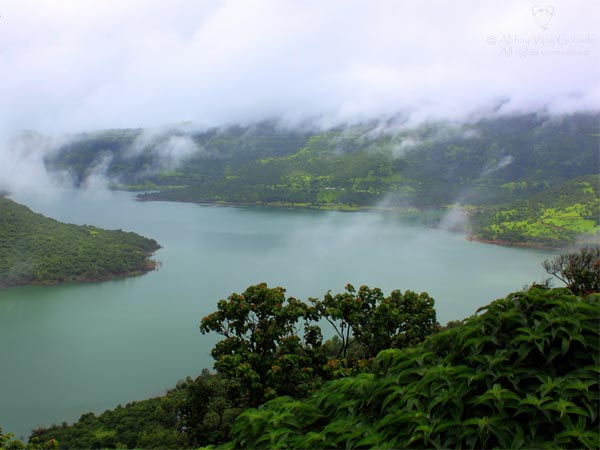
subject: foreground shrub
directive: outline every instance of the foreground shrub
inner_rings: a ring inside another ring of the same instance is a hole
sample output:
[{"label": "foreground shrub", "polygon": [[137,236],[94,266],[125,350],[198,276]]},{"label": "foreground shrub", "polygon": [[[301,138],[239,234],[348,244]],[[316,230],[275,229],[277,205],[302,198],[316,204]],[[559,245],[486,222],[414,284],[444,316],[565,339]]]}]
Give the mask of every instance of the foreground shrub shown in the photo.
[{"label": "foreground shrub", "polygon": [[386,350],[379,353],[370,372],[329,382],[303,402],[282,396],[257,409],[251,409],[241,414],[233,427],[229,448],[361,448],[514,448],[527,447],[600,448],[599,422],[600,324],[600,296],[577,297],[565,289],[548,289],[538,286],[493,302],[459,325],[429,338],[417,348]]}]

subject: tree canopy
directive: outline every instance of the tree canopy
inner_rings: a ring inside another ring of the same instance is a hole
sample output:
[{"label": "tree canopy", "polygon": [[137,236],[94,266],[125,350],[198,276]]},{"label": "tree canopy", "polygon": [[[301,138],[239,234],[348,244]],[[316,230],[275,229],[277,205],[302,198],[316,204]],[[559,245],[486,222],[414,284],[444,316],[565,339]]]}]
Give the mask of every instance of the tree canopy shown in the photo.
[{"label": "tree canopy", "polygon": [[416,344],[435,331],[437,325],[433,299],[426,293],[417,294],[411,291],[402,292],[395,289],[387,298],[378,287],[373,289],[362,285],[357,292],[353,286],[348,284],[344,293],[333,295],[328,291],[322,299],[311,299],[319,316],[331,324],[342,343],[338,356],[347,357],[349,346],[354,345],[363,356],[374,357],[380,350],[391,348],[401,348]]},{"label": "tree canopy", "polygon": [[[225,338],[218,342],[211,352],[215,362],[215,368],[220,375],[226,378],[240,380],[241,396],[250,405],[255,406],[278,395],[300,395],[310,389],[317,348],[322,342],[321,336],[309,323],[316,318],[313,310],[304,303],[292,297],[285,297],[285,289],[280,287],[269,288],[264,283],[248,287],[243,294],[233,294],[226,300],[219,301],[215,312],[203,318],[200,327],[201,333],[216,332]],[[299,335],[301,323],[305,324],[303,340]]]}]

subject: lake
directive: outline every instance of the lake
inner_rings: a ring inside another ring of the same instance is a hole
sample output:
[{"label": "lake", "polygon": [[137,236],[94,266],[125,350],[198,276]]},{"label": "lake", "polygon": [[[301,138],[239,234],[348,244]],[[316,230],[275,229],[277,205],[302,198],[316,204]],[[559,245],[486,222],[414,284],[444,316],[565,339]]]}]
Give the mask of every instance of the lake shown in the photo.
[{"label": "lake", "polygon": [[347,283],[382,288],[387,295],[392,289],[426,291],[435,299],[439,323],[468,317],[480,306],[545,277],[540,263],[553,254],[538,250],[501,247],[467,241],[463,235],[427,227],[427,220],[390,213],[364,212],[353,213],[259,208],[224,207],[162,202],[140,203],[128,192],[44,191],[16,194],[12,198],[45,215],[65,222],[128,230],[154,238],[164,247],[154,255],[162,264],[159,270],[142,276],[100,283],[18,288],[0,291],[0,427],[25,438],[34,427],[76,420],[87,411],[98,413],[118,405],[160,394],[187,375],[196,376],[205,367],[213,367],[209,353],[218,336],[202,336],[198,329],[201,318],[214,310],[218,300],[260,282],[286,287],[289,295],[302,299],[323,295],[328,290],[340,293]]}]

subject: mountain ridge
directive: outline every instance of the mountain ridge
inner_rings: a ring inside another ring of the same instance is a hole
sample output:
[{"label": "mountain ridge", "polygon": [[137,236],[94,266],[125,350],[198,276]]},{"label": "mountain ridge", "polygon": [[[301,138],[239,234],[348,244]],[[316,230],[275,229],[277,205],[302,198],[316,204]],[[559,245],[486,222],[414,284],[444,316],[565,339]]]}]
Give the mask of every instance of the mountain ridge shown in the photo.
[{"label": "mountain ridge", "polygon": [[[45,159],[50,171],[69,171],[76,185],[84,186],[87,179],[97,174],[107,179],[113,188],[141,191],[139,199],[146,200],[180,201],[211,204],[258,205],[350,210],[378,207],[384,204],[388,208],[443,208],[456,204],[492,211],[500,206],[507,211],[526,200],[576,178],[600,174],[600,161],[597,150],[600,118],[598,113],[581,113],[550,118],[535,113],[479,120],[468,123],[427,123],[414,128],[395,127],[387,123],[371,123],[317,131],[308,129],[286,130],[270,122],[245,127],[235,127],[198,132],[191,129],[165,129],[151,132],[140,130],[111,130],[81,137]],[[481,234],[495,224],[491,212],[486,223],[478,220],[471,223],[470,237],[486,240]],[[543,244],[552,247],[572,244],[577,239],[569,232]],[[508,237],[507,242],[540,244],[526,233]],[[596,221],[593,233],[600,231],[600,222]],[[577,204],[580,200],[573,198],[570,204]]]}]

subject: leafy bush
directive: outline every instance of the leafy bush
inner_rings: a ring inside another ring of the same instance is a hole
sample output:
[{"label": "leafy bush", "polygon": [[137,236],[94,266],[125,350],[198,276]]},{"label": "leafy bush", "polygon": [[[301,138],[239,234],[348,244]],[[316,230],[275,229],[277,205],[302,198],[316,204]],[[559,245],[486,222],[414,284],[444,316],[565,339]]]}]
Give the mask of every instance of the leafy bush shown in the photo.
[{"label": "leafy bush", "polygon": [[306,400],[300,401],[281,396],[257,409],[250,409],[240,415],[232,429],[232,440],[225,448],[373,448],[548,448],[598,448],[600,444],[598,430],[600,354],[600,296],[577,297],[567,290],[533,287],[529,291],[511,294],[479,310],[480,314],[465,320],[462,324],[430,337],[419,346],[402,350],[386,350],[379,353],[370,372],[329,382]]},{"label": "leafy bush", "polygon": [[191,446],[206,445],[206,443],[220,444],[227,441],[231,425],[243,409],[239,406],[243,403],[237,394],[239,393],[239,383],[235,380],[228,380],[221,377],[217,374],[212,374],[205,368],[201,374],[193,381],[188,381],[185,396],[179,407],[180,419],[177,429],[186,435]]}]

